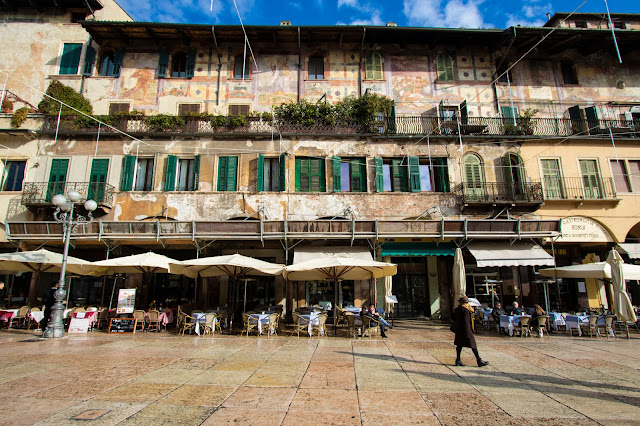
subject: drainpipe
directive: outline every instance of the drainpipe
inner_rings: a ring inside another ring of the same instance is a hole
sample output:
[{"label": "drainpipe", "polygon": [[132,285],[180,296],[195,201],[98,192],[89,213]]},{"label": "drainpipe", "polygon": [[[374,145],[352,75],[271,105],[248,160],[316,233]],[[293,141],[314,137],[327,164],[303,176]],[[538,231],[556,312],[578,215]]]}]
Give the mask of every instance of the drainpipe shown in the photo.
[{"label": "drainpipe", "polygon": [[[81,84],[79,94],[83,94],[84,87],[85,81],[84,65],[86,62],[86,49],[85,51],[85,61],[79,65],[81,67]],[[92,37],[90,36],[88,40],[87,49],[91,47],[92,41]]]},{"label": "drainpipe", "polygon": [[221,60],[221,53],[220,53],[215,34],[215,28],[216,27],[212,26],[212,34],[218,60],[217,84],[216,97],[216,105],[219,105],[220,92],[221,76],[222,63]]},{"label": "drainpipe", "polygon": [[297,99],[298,103],[300,101],[301,91],[301,75],[302,59],[301,44],[301,40],[300,27],[297,27],[298,37],[298,45],[299,55],[297,75]]},{"label": "drainpipe", "polygon": [[362,37],[360,55],[359,59],[358,76],[358,97],[360,98],[362,95],[362,77],[363,55],[365,38],[366,32],[366,28],[363,28],[363,33]]}]

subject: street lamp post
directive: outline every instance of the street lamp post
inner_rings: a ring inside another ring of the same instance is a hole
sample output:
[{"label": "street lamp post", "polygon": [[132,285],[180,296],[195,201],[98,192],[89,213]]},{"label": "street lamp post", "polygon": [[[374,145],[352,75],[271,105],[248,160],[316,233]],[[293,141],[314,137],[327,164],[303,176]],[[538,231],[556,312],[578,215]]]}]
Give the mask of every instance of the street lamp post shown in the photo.
[{"label": "street lamp post", "polygon": [[58,207],[54,213],[54,219],[63,225],[63,239],[64,243],[63,256],[59,280],[57,289],[54,294],[55,302],[51,308],[50,318],[47,327],[43,333],[43,338],[58,338],[64,336],[64,328],[62,315],[64,310],[63,301],[65,300],[66,290],[64,289],[65,281],[66,268],[71,235],[75,231],[79,225],[91,223],[93,220],[92,212],[97,208],[97,203],[93,200],[88,200],[83,204],[87,212],[86,218],[76,212],[74,219],[74,210],[75,206],[81,199],[81,195],[76,191],[73,190],[68,192],[66,197],[61,194],[57,194],[52,199],[53,204]]}]

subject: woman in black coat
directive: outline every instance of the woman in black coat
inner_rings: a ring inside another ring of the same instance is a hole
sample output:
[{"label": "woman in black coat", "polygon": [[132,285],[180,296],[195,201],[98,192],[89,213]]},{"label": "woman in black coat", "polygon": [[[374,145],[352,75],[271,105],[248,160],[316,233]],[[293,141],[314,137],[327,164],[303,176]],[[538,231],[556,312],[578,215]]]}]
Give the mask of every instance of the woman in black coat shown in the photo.
[{"label": "woman in black coat", "polygon": [[465,295],[458,300],[459,306],[453,311],[453,316],[455,337],[454,344],[456,347],[457,356],[455,366],[464,366],[460,358],[462,349],[464,347],[470,347],[476,357],[478,367],[482,367],[488,365],[489,363],[481,359],[478,353],[476,344],[472,329],[471,320],[472,308],[470,307],[468,298]]}]

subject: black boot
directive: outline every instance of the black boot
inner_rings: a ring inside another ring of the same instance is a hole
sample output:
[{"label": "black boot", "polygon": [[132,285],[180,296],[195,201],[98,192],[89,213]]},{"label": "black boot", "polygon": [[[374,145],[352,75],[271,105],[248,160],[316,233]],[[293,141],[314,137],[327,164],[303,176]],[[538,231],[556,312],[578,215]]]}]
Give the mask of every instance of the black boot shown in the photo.
[{"label": "black boot", "polygon": [[489,362],[487,361],[485,361],[478,357],[477,362],[478,367],[483,367],[489,365]]},{"label": "black boot", "polygon": [[457,366],[466,366],[460,359],[456,359],[455,364]]}]

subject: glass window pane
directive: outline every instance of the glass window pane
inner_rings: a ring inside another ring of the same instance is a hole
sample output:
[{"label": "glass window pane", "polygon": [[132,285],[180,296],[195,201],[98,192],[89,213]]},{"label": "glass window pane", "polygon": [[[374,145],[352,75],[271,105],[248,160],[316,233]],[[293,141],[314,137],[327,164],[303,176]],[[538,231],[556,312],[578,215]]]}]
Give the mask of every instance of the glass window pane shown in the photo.
[{"label": "glass window pane", "polygon": [[430,170],[430,167],[427,165],[419,165],[420,177],[421,191],[424,192],[431,192],[432,190]]},{"label": "glass window pane", "polygon": [[391,180],[391,173],[390,164],[383,164],[383,180],[384,184],[383,187],[383,191],[387,192],[391,192],[392,191]]},{"label": "glass window pane", "polygon": [[631,190],[628,173],[627,174],[625,163],[624,161],[611,160],[611,165],[612,175],[614,182],[616,192],[621,193],[627,193],[631,192]]},{"label": "glass window pane", "polygon": [[636,160],[628,160],[629,171],[629,175],[631,179],[631,188],[633,192],[640,192],[640,161]]},{"label": "glass window pane", "polygon": [[341,165],[341,190],[344,192],[349,192],[351,191],[350,182],[351,182],[350,175],[350,163],[348,162],[342,162]]}]

